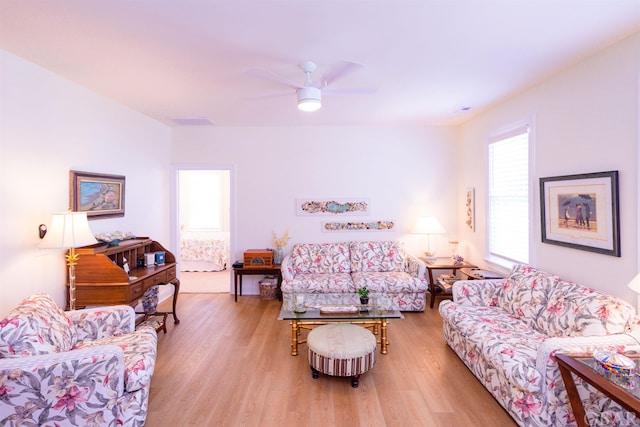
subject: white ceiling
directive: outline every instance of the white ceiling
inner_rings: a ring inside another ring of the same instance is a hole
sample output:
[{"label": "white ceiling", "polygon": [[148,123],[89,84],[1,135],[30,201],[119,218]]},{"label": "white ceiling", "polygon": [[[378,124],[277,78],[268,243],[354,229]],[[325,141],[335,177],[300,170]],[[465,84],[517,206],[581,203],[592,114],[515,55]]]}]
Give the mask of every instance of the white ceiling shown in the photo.
[{"label": "white ceiling", "polygon": [[[258,0],[0,0],[0,48],[47,68],[53,72],[166,124],[175,125],[169,118],[209,118],[219,126],[253,126],[431,124],[457,124],[640,29],[640,0],[368,0]],[[253,68],[268,71],[300,84],[305,78],[297,64],[309,60],[317,62],[319,75],[343,60],[361,63],[362,67],[331,84],[332,89],[371,87],[378,89],[373,94],[323,95],[323,109],[313,113],[298,112],[294,90],[250,74]],[[289,96],[258,99],[247,98],[289,91]]]}]

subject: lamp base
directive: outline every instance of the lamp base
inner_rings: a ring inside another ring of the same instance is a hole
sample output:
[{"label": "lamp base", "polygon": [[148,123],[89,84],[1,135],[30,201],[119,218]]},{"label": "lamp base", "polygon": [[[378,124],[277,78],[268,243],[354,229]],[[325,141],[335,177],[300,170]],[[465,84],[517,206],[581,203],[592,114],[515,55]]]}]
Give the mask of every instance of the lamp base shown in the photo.
[{"label": "lamp base", "polygon": [[434,251],[426,251],[424,252],[425,256],[424,257],[425,261],[430,262],[432,262],[436,260],[437,258]]}]

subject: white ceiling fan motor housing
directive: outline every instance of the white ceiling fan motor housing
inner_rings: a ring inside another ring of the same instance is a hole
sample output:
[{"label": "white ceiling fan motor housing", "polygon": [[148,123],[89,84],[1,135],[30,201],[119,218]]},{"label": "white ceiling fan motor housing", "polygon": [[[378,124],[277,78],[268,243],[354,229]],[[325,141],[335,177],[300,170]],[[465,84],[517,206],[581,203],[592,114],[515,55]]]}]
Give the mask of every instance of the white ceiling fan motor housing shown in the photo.
[{"label": "white ceiling fan motor housing", "polygon": [[306,86],[296,90],[298,101],[298,108],[303,111],[315,111],[321,108],[321,91],[319,88],[311,86]]}]

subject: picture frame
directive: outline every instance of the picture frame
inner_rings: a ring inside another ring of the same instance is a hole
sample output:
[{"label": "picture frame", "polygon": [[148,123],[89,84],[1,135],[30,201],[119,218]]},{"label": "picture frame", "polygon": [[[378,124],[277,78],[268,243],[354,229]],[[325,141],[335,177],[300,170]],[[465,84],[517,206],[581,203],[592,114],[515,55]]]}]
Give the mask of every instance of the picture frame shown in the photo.
[{"label": "picture frame", "polygon": [[125,188],[126,180],[125,176],[70,170],[70,204],[72,211],[79,212],[86,212],[89,219],[116,217],[123,217],[125,214]]},{"label": "picture frame", "polygon": [[618,182],[618,171],[601,172],[540,178],[541,222],[542,242],[582,250],[618,257],[621,257],[620,244],[619,197]]},{"label": "picture frame", "polygon": [[322,222],[322,231],[325,232],[348,231],[391,231],[395,226],[395,221],[389,220],[380,220],[376,221],[340,221]]},{"label": "picture frame", "polygon": [[339,216],[343,215],[360,216],[368,216],[370,213],[370,202],[368,198],[354,198],[298,198],[295,200],[296,206],[296,216]]},{"label": "picture frame", "polygon": [[465,193],[465,197],[466,219],[465,224],[471,231],[475,231],[475,189],[472,187],[468,187]]}]

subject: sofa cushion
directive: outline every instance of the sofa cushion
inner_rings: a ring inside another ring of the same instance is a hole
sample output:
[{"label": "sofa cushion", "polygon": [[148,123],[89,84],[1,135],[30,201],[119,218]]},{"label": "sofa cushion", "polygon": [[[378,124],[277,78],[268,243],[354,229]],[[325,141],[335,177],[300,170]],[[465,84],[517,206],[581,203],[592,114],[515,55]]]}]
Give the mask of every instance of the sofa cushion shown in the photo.
[{"label": "sofa cushion", "polygon": [[404,271],[405,258],[404,251],[400,242],[392,241],[377,241],[373,242],[350,242],[351,264],[351,272],[381,272]]},{"label": "sofa cushion", "polygon": [[427,283],[405,272],[399,272],[393,271],[391,272],[354,272],[351,274],[355,288],[360,289],[366,285],[371,292],[380,293],[387,293],[408,292],[412,293],[419,292],[426,292],[427,288]]},{"label": "sofa cushion", "polygon": [[141,389],[149,384],[155,368],[155,364],[157,347],[157,334],[154,328],[145,324],[135,331],[124,335],[107,337],[100,339],[78,343],[76,349],[92,347],[103,345],[117,345],[124,351],[125,377],[125,391],[132,392]]},{"label": "sofa cushion", "polygon": [[355,288],[350,273],[323,274],[313,273],[301,273],[296,275],[294,279],[283,281],[281,286],[284,293],[334,293],[355,292]]},{"label": "sofa cushion", "polygon": [[537,318],[536,327],[539,331],[551,336],[601,336],[625,332],[630,326],[636,313],[634,307],[625,301],[596,291],[592,289],[567,281],[559,281],[550,293],[546,307]]},{"label": "sofa cushion", "polygon": [[25,299],[7,315],[4,319],[0,320],[0,357],[7,358],[47,354],[71,350],[76,343],[76,334],[75,329],[71,321],[51,297],[45,294],[35,294]]},{"label": "sofa cushion", "polygon": [[523,391],[534,393],[541,390],[543,376],[535,368],[538,347],[547,337],[526,324],[518,317],[507,313],[500,307],[474,306],[462,306],[452,302],[441,305],[440,312],[447,323],[454,326],[475,350],[477,360],[469,360],[470,364],[487,363],[510,382]]},{"label": "sofa cushion", "polygon": [[506,311],[520,318],[529,325],[534,326],[537,318],[540,313],[547,305],[548,295],[553,287],[559,280],[557,276],[547,273],[526,265],[515,265],[505,281],[498,297],[498,304]]},{"label": "sofa cushion", "polygon": [[323,274],[334,273],[350,273],[349,251],[349,247],[347,243],[323,243],[321,244],[297,244],[293,246],[290,260],[294,274],[305,273]]}]

